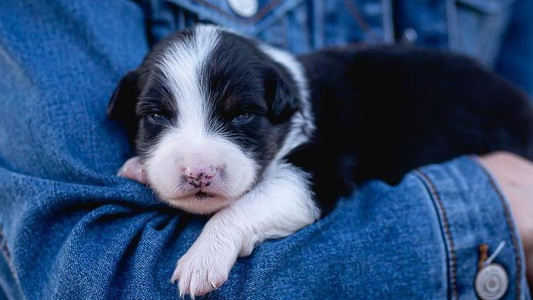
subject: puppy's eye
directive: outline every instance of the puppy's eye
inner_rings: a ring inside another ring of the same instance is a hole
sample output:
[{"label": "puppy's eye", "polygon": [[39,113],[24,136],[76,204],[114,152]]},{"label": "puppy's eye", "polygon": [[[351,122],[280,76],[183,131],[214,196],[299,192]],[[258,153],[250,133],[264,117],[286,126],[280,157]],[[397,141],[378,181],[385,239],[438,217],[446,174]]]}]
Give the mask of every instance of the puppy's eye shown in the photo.
[{"label": "puppy's eye", "polygon": [[248,113],[244,113],[235,117],[232,121],[232,123],[237,124],[242,123],[250,119],[252,115],[253,114]]},{"label": "puppy's eye", "polygon": [[156,113],[154,113],[148,116],[151,120],[152,120],[159,123],[166,123],[168,120],[168,118],[162,114]]}]

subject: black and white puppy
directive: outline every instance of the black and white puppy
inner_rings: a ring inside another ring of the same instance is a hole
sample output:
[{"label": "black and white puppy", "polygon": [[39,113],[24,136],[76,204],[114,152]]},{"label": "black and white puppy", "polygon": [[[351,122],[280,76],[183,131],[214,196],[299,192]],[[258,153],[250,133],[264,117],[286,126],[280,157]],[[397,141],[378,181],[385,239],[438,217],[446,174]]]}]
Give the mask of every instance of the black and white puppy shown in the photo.
[{"label": "black and white puppy", "polygon": [[313,200],[308,174],[283,159],[290,151],[308,140],[313,128],[303,70],[293,56],[212,26],[198,26],[193,29],[177,33],[162,41],[149,53],[140,67],[123,78],[108,107],[109,117],[122,121],[135,141],[138,156],[127,161],[121,171],[121,175],[150,185],[162,200],[187,212],[213,215],[192,247],[179,261],[171,280],[179,280],[180,294],[202,295],[220,286],[226,279],[237,257],[249,255],[256,244],[266,239],[284,237],[313,222],[319,217],[319,211]]},{"label": "black and white puppy", "polygon": [[190,30],[179,32],[160,42],[146,57],[140,67],[126,75],[115,92],[108,107],[108,116],[123,123],[135,144],[138,155],[125,163],[119,175],[148,184],[162,200],[173,206],[194,214],[213,214],[195,243],[179,261],[171,280],[179,280],[179,294],[202,295],[223,285],[238,256],[248,256],[257,244],[266,239],[285,237],[318,219],[321,209],[328,211],[340,196],[349,195],[359,181],[376,178],[395,184],[408,171],[423,165],[443,161],[462,154],[481,154],[496,150],[507,150],[531,158],[533,153],[533,119],[527,97],[509,84],[465,57],[434,51],[393,46],[372,48],[343,47],[326,50],[298,58],[269,46],[214,26],[200,25]]}]

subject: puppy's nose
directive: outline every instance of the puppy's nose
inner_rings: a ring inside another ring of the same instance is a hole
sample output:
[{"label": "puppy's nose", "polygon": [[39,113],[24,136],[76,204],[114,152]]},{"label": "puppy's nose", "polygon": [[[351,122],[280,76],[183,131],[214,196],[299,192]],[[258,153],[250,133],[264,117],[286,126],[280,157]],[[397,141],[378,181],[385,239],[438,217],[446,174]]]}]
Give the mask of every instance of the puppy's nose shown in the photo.
[{"label": "puppy's nose", "polygon": [[189,166],[184,169],[185,176],[187,177],[189,183],[195,187],[199,187],[203,185],[208,186],[213,178],[217,173],[217,168],[213,166]]}]

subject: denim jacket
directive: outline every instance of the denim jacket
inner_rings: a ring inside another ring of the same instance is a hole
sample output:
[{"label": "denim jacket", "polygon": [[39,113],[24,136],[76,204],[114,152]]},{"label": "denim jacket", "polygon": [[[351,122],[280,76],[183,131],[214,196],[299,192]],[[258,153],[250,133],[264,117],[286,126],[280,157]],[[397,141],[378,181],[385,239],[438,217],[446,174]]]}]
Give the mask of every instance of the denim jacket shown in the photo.
[{"label": "denim jacket", "polygon": [[[530,0],[387,1],[371,0],[259,0],[251,16],[244,17],[226,0],[108,1],[35,0],[27,3],[10,0],[0,10],[0,184],[0,299],[179,299],[176,287],[169,280],[178,258],[185,253],[201,230],[206,218],[191,216],[165,206],[144,186],[115,176],[116,170],[133,152],[122,128],[106,119],[105,106],[118,80],[126,71],[137,66],[152,44],[172,31],[200,21],[220,24],[297,53],[348,42],[408,42],[465,52],[496,68],[501,63],[502,45],[518,5],[530,5]],[[207,297],[215,299],[477,299],[475,284],[483,256],[479,246],[486,245],[494,263],[502,266],[509,285],[501,299],[529,299],[523,250],[506,200],[494,180],[477,162],[475,157],[464,156],[445,163],[423,167],[409,174],[395,187],[375,180],[364,184],[350,197],[340,200],[336,209],[325,218],[284,239],[266,241],[248,257],[239,259],[224,286]]]}]

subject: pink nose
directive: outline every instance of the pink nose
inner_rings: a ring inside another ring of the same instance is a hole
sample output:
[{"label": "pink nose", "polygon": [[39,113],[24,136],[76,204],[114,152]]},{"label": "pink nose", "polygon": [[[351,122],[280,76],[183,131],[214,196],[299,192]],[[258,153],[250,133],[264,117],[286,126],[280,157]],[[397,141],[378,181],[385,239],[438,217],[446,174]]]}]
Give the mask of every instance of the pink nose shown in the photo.
[{"label": "pink nose", "polygon": [[193,185],[194,187],[209,186],[213,178],[217,173],[217,168],[212,166],[194,166],[192,167],[186,167],[184,170],[185,176],[187,177],[189,184]]}]

